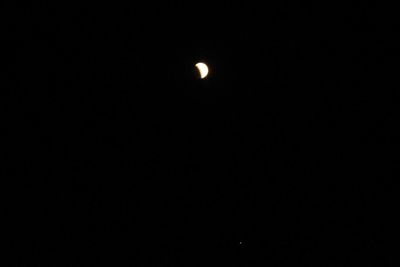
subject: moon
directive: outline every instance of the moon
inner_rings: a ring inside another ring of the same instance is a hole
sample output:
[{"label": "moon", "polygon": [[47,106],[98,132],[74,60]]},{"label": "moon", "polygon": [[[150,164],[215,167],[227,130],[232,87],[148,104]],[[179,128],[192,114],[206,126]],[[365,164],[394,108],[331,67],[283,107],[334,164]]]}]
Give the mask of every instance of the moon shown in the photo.
[{"label": "moon", "polygon": [[202,79],[206,78],[209,72],[209,70],[208,66],[204,63],[200,62],[195,65],[197,68],[200,74],[201,79]]}]

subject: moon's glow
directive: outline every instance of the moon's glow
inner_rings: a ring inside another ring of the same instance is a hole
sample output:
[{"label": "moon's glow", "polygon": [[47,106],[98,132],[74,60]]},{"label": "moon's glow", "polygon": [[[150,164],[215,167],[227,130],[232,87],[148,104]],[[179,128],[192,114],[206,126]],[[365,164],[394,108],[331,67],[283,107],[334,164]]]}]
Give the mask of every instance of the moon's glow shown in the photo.
[{"label": "moon's glow", "polygon": [[203,79],[208,75],[209,71],[208,67],[205,63],[201,63],[201,62],[195,65],[199,71],[201,79]]}]

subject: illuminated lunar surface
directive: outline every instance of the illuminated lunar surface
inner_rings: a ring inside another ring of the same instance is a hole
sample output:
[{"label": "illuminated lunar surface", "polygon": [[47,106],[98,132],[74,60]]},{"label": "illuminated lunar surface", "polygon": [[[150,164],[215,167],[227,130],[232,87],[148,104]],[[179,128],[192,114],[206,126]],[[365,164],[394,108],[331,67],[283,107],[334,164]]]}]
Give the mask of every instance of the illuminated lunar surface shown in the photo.
[{"label": "illuminated lunar surface", "polygon": [[200,62],[195,65],[197,68],[200,74],[201,79],[202,79],[206,78],[209,72],[209,70],[208,66],[204,63],[202,63]]}]

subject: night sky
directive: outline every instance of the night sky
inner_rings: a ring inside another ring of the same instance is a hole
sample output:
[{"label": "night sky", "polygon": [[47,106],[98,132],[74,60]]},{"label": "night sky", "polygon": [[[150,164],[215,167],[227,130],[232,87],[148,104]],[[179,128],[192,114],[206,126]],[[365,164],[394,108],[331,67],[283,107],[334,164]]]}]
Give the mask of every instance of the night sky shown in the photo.
[{"label": "night sky", "polygon": [[[0,67],[1,169],[6,241],[12,266],[391,266],[394,248],[389,245],[393,235],[394,201],[395,131],[395,106],[398,101],[398,84],[394,82],[398,57],[393,11],[363,1],[348,1],[346,5],[305,4],[276,1],[257,6],[249,4],[188,3],[179,5],[150,3],[146,6],[134,3],[82,5],[40,4],[21,6],[3,3],[0,9],[2,50]],[[195,65],[203,61],[211,68],[207,79],[199,79]]]}]

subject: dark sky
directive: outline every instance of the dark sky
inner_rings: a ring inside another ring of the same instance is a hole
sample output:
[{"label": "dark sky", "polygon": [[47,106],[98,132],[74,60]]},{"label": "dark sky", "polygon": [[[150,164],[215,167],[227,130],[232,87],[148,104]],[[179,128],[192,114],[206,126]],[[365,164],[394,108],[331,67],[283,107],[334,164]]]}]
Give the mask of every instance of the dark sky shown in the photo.
[{"label": "dark sky", "polygon": [[[392,78],[397,57],[391,9],[351,0],[346,6],[301,3],[293,4],[272,2],[262,6],[247,4],[195,4],[175,5],[150,3],[147,7],[134,4],[56,5],[15,6],[5,4],[1,11],[3,51],[1,61],[2,172],[6,196],[5,205],[9,247],[15,266],[99,266],[106,264],[133,266],[268,266],[374,266],[391,263],[390,239],[393,214],[393,180],[395,123],[394,108],[398,95]],[[203,81],[197,78],[194,66],[200,60],[210,66],[210,76]]]}]

